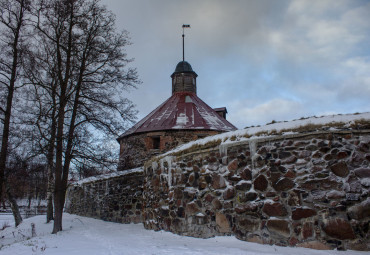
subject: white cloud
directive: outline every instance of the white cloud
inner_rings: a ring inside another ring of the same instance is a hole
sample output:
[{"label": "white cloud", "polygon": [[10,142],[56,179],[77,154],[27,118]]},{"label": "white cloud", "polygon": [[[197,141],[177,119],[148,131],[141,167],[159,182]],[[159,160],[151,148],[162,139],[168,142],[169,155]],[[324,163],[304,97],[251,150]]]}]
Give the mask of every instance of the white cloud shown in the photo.
[{"label": "white cloud", "polygon": [[283,99],[278,98],[252,107],[248,107],[243,101],[239,101],[230,106],[228,119],[235,125],[239,128],[244,128],[245,126],[258,125],[262,125],[272,121],[272,120],[279,121],[290,120],[296,118],[302,117],[306,113],[304,107],[300,102]]},{"label": "white cloud", "polygon": [[358,48],[358,44],[370,40],[368,30],[370,27],[370,3],[364,4],[359,7],[352,1],[328,1],[312,1],[303,0],[299,1],[292,1],[287,9],[285,21],[278,27],[271,31],[269,38],[273,47],[289,60],[310,63],[329,63],[337,61],[347,57]]},{"label": "white cloud", "polygon": [[304,0],[293,0],[295,1],[290,1],[290,4],[286,11],[289,13],[295,13],[304,14],[308,13],[312,15],[319,15],[317,16],[323,15],[329,11],[335,12],[342,11],[346,8],[346,6],[352,1],[348,0],[322,0],[318,1]]},{"label": "white cloud", "polygon": [[353,101],[353,104],[363,104],[369,111],[370,109],[370,58],[360,57],[356,57],[348,59],[342,63],[342,69],[347,73],[347,77],[338,87],[338,99],[343,102],[348,100]]}]

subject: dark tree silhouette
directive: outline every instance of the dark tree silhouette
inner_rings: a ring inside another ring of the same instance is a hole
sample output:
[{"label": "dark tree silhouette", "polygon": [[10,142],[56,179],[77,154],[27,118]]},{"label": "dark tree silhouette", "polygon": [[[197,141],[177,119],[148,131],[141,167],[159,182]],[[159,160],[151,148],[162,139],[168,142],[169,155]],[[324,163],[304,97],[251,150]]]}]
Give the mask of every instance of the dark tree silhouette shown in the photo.
[{"label": "dark tree silhouette", "polygon": [[47,42],[54,55],[52,56],[38,52],[34,62],[47,62],[51,64],[47,74],[54,85],[47,88],[49,94],[55,84],[55,104],[50,103],[55,115],[55,163],[54,204],[55,212],[53,234],[62,230],[62,215],[71,163],[78,158],[93,161],[105,160],[97,155],[98,147],[95,140],[88,139],[97,134],[117,135],[119,130],[124,129],[135,117],[132,103],[124,97],[126,90],[138,83],[137,71],[126,66],[133,60],[127,59],[124,49],[129,43],[128,33],[125,31],[118,33],[115,27],[115,16],[96,0],[50,0],[48,1],[39,1],[37,8],[36,41]]},{"label": "dark tree silhouette", "polygon": [[30,0],[0,0],[0,26],[1,30],[0,37],[0,81],[1,93],[0,97],[1,102],[0,109],[2,129],[0,159],[0,198],[2,197],[3,185],[5,183],[8,198],[11,203],[16,225],[19,225],[22,220],[17,204],[11,192],[11,188],[9,184],[6,180],[5,172],[8,154],[12,112],[14,95],[20,79],[21,69],[21,65],[23,58],[25,34],[24,32],[28,15],[29,17]]}]

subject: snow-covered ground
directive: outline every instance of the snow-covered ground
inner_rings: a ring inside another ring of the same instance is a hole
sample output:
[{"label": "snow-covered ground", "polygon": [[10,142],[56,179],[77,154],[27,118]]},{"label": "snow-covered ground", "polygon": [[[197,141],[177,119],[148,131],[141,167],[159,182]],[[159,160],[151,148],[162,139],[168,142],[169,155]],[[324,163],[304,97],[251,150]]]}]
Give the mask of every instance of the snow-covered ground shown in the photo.
[{"label": "snow-covered ground", "polygon": [[[66,254],[71,255],[75,254],[82,255],[106,254],[115,255],[128,254],[132,255],[137,254],[146,254],[150,255],[157,254],[190,254],[194,255],[199,254],[224,254],[271,255],[360,255],[370,254],[368,252],[350,251],[339,251],[333,250],[327,251],[323,251],[301,248],[297,248],[263,245],[240,241],[233,237],[218,237],[207,239],[200,239],[189,237],[180,236],[164,231],[154,232],[156,231],[145,230],[142,224],[121,224],[109,222],[68,214],[64,214],[63,227],[65,230],[55,235],[50,234],[52,227],[52,223],[45,224],[45,216],[38,216],[26,219],[18,228],[10,227],[0,232],[0,254],[5,255],[52,254],[57,255]],[[36,236],[32,238],[31,223],[35,223]]]},{"label": "snow-covered ground", "polygon": [[[14,224],[14,218],[12,214],[11,213],[7,213],[5,214],[0,214],[0,230],[5,226],[13,226]],[[0,245],[1,243],[1,238],[0,240]]]}]

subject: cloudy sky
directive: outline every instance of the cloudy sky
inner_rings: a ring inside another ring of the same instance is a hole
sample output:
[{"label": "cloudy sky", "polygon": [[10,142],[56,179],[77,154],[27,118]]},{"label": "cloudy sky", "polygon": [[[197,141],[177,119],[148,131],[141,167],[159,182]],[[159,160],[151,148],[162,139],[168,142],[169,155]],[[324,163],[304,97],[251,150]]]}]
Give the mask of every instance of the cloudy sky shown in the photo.
[{"label": "cloudy sky", "polygon": [[127,96],[136,104],[139,113],[138,120],[144,117],[171,95],[171,76],[177,63],[182,60],[182,24],[190,24],[191,28],[185,30],[185,60],[189,62],[198,76],[197,80],[198,96],[213,108],[226,106],[228,110],[228,120],[239,128],[255,125],[265,124],[274,120],[279,121],[290,120],[304,117],[343,113],[370,112],[370,0],[299,0],[295,1],[281,0],[114,0],[101,0],[105,5],[117,15],[117,28],[129,30],[133,44],[126,49],[129,56],[135,59],[131,66],[137,67],[142,83]]}]

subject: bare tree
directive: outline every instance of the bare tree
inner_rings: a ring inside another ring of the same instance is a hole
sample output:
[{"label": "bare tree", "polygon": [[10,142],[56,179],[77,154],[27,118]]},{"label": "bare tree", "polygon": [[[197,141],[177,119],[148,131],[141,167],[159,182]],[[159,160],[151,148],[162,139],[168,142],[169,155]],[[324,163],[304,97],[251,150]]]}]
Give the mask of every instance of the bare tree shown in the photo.
[{"label": "bare tree", "polygon": [[57,101],[57,90],[55,64],[56,63],[54,45],[49,41],[42,40],[42,38],[36,36],[33,39],[34,48],[28,54],[27,61],[24,65],[25,75],[32,85],[27,90],[25,101],[32,103],[26,106],[23,112],[27,114],[26,120],[23,121],[24,124],[33,127],[32,134],[32,141],[38,149],[34,151],[35,156],[42,154],[46,157],[46,162],[48,174],[47,193],[47,210],[46,219],[47,223],[53,220],[53,199],[54,185],[55,147],[56,133]]},{"label": "bare tree", "polygon": [[30,2],[27,0],[0,0],[0,23],[2,31],[0,37],[0,81],[1,91],[5,94],[1,94],[3,103],[0,107],[1,119],[3,125],[2,130],[2,140],[0,156],[0,199],[3,188],[5,182],[7,194],[12,206],[16,226],[22,221],[17,204],[11,193],[11,188],[6,181],[5,174],[8,152],[9,141],[11,120],[14,95],[20,77],[22,57],[24,50],[24,33]]},{"label": "bare tree", "polygon": [[[37,16],[37,35],[40,41],[48,41],[55,53],[53,73],[50,77],[55,77],[56,90],[55,117],[56,130],[55,137],[55,161],[54,204],[55,212],[53,234],[62,230],[62,213],[64,205],[69,173],[72,161],[90,154],[81,151],[81,144],[86,145],[86,137],[99,133],[115,135],[134,119],[135,115],[132,103],[124,97],[124,91],[138,83],[138,77],[135,69],[125,67],[133,60],[128,59],[124,51],[124,47],[130,44],[126,30],[118,34],[115,27],[115,16],[96,0],[50,0],[39,2]],[[91,155],[97,154],[92,151]]]}]

